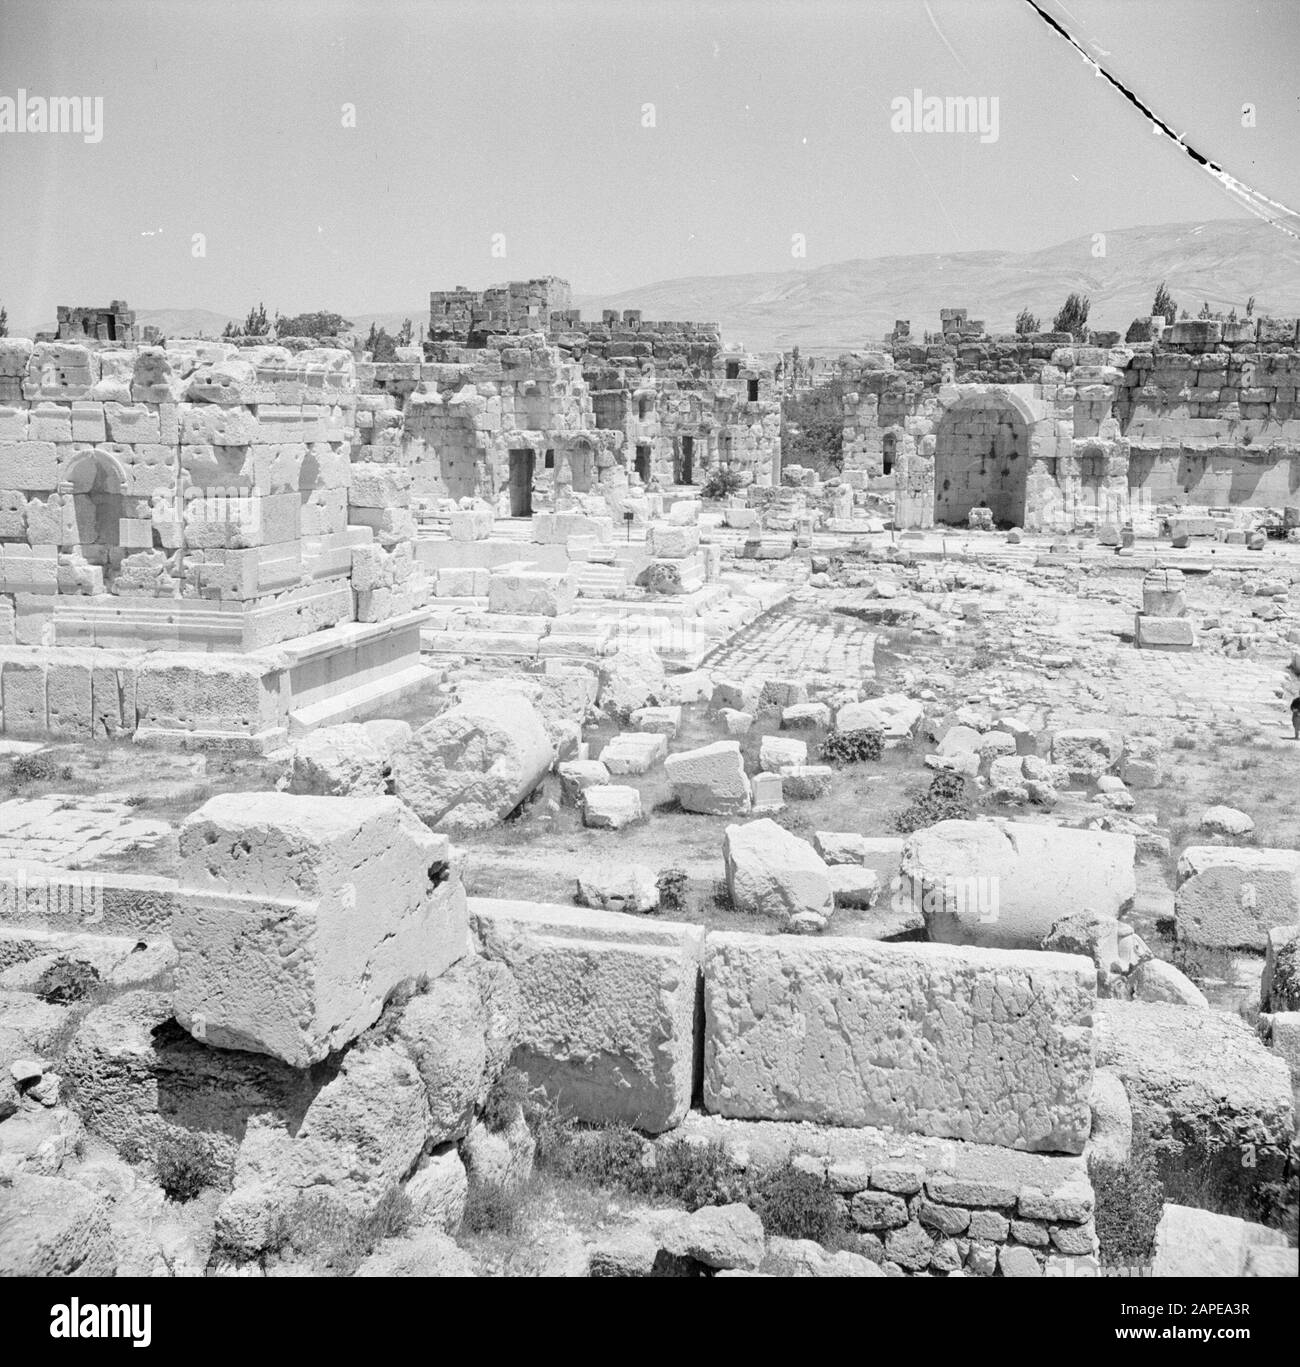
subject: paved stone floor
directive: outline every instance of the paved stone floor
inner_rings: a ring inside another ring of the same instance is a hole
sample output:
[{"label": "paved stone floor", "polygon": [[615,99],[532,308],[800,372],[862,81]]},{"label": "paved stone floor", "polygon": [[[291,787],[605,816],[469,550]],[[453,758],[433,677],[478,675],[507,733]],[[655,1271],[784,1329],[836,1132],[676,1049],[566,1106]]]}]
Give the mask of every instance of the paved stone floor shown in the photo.
[{"label": "paved stone floor", "polygon": [[28,860],[68,867],[86,867],[103,858],[119,854],[133,846],[148,848],[169,837],[172,829],[167,822],[139,819],[123,794],[92,797],[52,795],[35,798],[13,798],[0,803],[0,859]]},{"label": "paved stone floor", "polygon": [[790,601],[749,626],[705,658],[704,666],[722,678],[790,677],[853,687],[875,675],[874,656],[877,631],[851,617],[828,613],[826,606],[816,601]]}]

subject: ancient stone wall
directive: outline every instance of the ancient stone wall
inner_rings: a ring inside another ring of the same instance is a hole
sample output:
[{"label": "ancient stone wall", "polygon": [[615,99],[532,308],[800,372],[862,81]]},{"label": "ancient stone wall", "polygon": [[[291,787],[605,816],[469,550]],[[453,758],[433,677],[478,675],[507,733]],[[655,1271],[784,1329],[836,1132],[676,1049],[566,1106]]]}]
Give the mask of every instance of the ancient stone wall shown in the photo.
[{"label": "ancient stone wall", "polygon": [[[851,353],[840,359],[838,377],[844,384],[844,470],[876,492],[894,493],[899,525],[963,524],[972,505],[982,498],[1001,525],[1045,526],[1110,520],[1106,508],[1123,507],[1123,520],[1152,516],[1156,506],[1280,506],[1293,501],[1300,483],[1300,364],[1296,320],[1186,321],[1161,330],[1154,340],[1119,346],[1110,334],[1092,334],[1093,345],[1077,345],[1062,333],[1024,337],[978,336],[947,318],[944,333],[920,343],[897,331],[884,351]],[[1015,395],[1026,402],[1025,431],[1007,409]]]}]

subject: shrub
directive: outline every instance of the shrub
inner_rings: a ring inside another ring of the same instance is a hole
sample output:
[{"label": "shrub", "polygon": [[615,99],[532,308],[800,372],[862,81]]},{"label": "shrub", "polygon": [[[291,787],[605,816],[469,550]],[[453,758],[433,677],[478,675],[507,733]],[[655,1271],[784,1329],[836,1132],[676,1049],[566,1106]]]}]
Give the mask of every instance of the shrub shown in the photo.
[{"label": "shrub", "polygon": [[1075,341],[1083,343],[1087,335],[1087,322],[1090,306],[1089,298],[1072,291],[1053,321],[1053,331],[1071,333]]},{"label": "shrub", "polygon": [[381,1240],[403,1234],[412,1223],[413,1209],[409,1196],[400,1186],[393,1186],[387,1190],[374,1211],[364,1216],[354,1215],[329,1198],[301,1194],[277,1216],[268,1241],[268,1248],[280,1253],[309,1259],[318,1268],[338,1276],[350,1276]]},{"label": "shrub", "polygon": [[700,492],[705,499],[720,500],[730,497],[744,487],[744,479],[740,473],[726,466],[717,466],[709,472]]},{"label": "shrub", "polygon": [[558,1169],[563,1174],[594,1185],[643,1193],[648,1189],[647,1168],[649,1149],[647,1141],[627,1124],[619,1123],[596,1128],[574,1129],[571,1133],[568,1151],[560,1159]]},{"label": "shrub", "polygon": [[1192,750],[1196,748],[1196,741],[1191,737],[1184,735],[1179,735],[1174,738],[1173,743],[1173,748],[1180,750]]},{"label": "shrub", "polygon": [[1280,1002],[1283,1009],[1294,1010],[1300,1007],[1300,935],[1284,943],[1275,956],[1271,993],[1275,1005]]},{"label": "shrub", "polygon": [[180,1203],[194,1199],[205,1189],[215,1184],[220,1176],[220,1169],[209,1141],[205,1136],[187,1131],[171,1131],[164,1135],[158,1146],[154,1162],[156,1180],[169,1200]]},{"label": "shrub", "polygon": [[58,764],[48,755],[39,751],[17,756],[11,763],[10,774],[14,782],[20,785],[37,782],[68,781],[74,776],[71,766]]},{"label": "shrub", "polygon": [[520,1225],[525,1198],[524,1188],[520,1185],[505,1186],[500,1183],[470,1180],[461,1225],[462,1232],[473,1234],[512,1234]]},{"label": "shrub", "polygon": [[1105,1265],[1145,1263],[1150,1259],[1156,1228],[1162,1214],[1165,1196],[1154,1151],[1136,1134],[1127,1163],[1118,1163],[1096,1158],[1089,1159],[1088,1170],[1095,1196],[1095,1222],[1100,1248],[1100,1260]]},{"label": "shrub", "polygon": [[647,1194],[674,1201],[691,1211],[710,1205],[728,1204],[745,1198],[743,1174],[721,1142],[692,1143],[676,1138],[657,1146],[654,1165],[646,1170]]},{"label": "shrub", "polygon": [[953,772],[940,770],[934,774],[928,791],[895,816],[894,829],[901,834],[911,834],[918,830],[944,820],[970,819],[972,811],[964,777]]},{"label": "shrub", "polygon": [[837,379],[783,399],[781,433],[783,464],[814,468],[824,477],[841,473],[843,463],[844,396],[846,391],[843,380]]},{"label": "shrub", "polygon": [[481,1118],[487,1129],[495,1134],[507,1130],[518,1116],[528,1095],[527,1078],[518,1068],[507,1066],[490,1089],[483,1108]]},{"label": "shrub", "polygon": [[682,914],[686,909],[686,896],[687,874],[681,868],[672,867],[661,870],[657,878],[658,902],[658,912],[670,915]]},{"label": "shrub", "polygon": [[529,1093],[524,1102],[524,1116],[535,1142],[535,1167],[562,1172],[577,1128],[575,1122],[539,1088]]},{"label": "shrub", "polygon": [[1032,314],[1028,308],[1022,308],[1015,318],[1014,328],[1016,335],[1025,336],[1039,332],[1041,327],[1039,318]]},{"label": "shrub", "polygon": [[880,760],[884,749],[884,739],[882,731],[876,728],[860,728],[850,730],[829,732],[819,748],[819,757],[827,762],[844,764]]},{"label": "shrub", "polygon": [[759,1215],[768,1234],[795,1239],[810,1239],[824,1244],[843,1229],[845,1221],[841,1207],[826,1179],[801,1169],[788,1160],[784,1165],[767,1170],[756,1177],[751,1186],[750,1203]]},{"label": "shrub", "polygon": [[84,961],[62,956],[46,967],[36,985],[35,992],[40,999],[50,1004],[64,1005],[81,1001],[90,995],[100,983],[100,974],[92,965]]}]

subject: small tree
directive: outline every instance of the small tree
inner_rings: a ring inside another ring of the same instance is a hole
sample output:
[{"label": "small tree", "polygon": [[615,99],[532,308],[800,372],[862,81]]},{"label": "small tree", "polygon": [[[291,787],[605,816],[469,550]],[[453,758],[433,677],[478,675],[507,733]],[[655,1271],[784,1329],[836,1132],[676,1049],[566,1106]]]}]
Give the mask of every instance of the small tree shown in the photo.
[{"label": "small tree", "polygon": [[1072,291],[1056,316],[1053,325],[1053,331],[1069,333],[1077,341],[1083,341],[1087,335],[1087,322],[1090,305],[1089,297]]},{"label": "small tree", "polygon": [[1209,320],[1214,318],[1207,301],[1203,301],[1201,309],[1198,315],[1198,320]]},{"label": "small tree", "polygon": [[4,305],[0,302],[0,337],[8,337],[8,320],[7,311]]},{"label": "small tree", "polygon": [[1177,306],[1166,287],[1166,283],[1162,281],[1156,292],[1151,311],[1151,316],[1163,316],[1168,325],[1172,325],[1177,317]]},{"label": "small tree", "polygon": [[396,339],[396,346],[407,347],[412,346],[413,332],[413,327],[412,320],[407,317],[404,321]]},{"label": "small tree", "polygon": [[379,328],[372,322],[365,344],[365,350],[369,352],[373,361],[378,362],[388,362],[395,359],[395,341],[383,328]]},{"label": "small tree", "polygon": [[354,325],[337,312],[319,311],[286,317],[276,314],[275,331],[278,338],[299,337],[317,339],[340,336]]},{"label": "small tree", "polygon": [[1245,307],[1245,317],[1248,319],[1253,316],[1256,300],[1253,294],[1248,300]]}]

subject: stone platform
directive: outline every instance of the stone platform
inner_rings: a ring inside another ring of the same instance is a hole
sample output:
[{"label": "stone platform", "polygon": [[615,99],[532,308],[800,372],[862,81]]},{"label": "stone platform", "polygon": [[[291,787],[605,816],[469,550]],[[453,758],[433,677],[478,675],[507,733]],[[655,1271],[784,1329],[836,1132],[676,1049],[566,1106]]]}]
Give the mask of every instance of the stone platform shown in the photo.
[{"label": "stone platform", "polygon": [[423,608],[379,623],[344,623],[260,650],[219,652],[116,650],[54,646],[13,646],[0,648],[0,730],[5,736],[85,741],[117,737],[186,747],[267,752],[291,737],[324,724],[348,721],[440,677],[420,656],[420,629],[428,614]]}]

